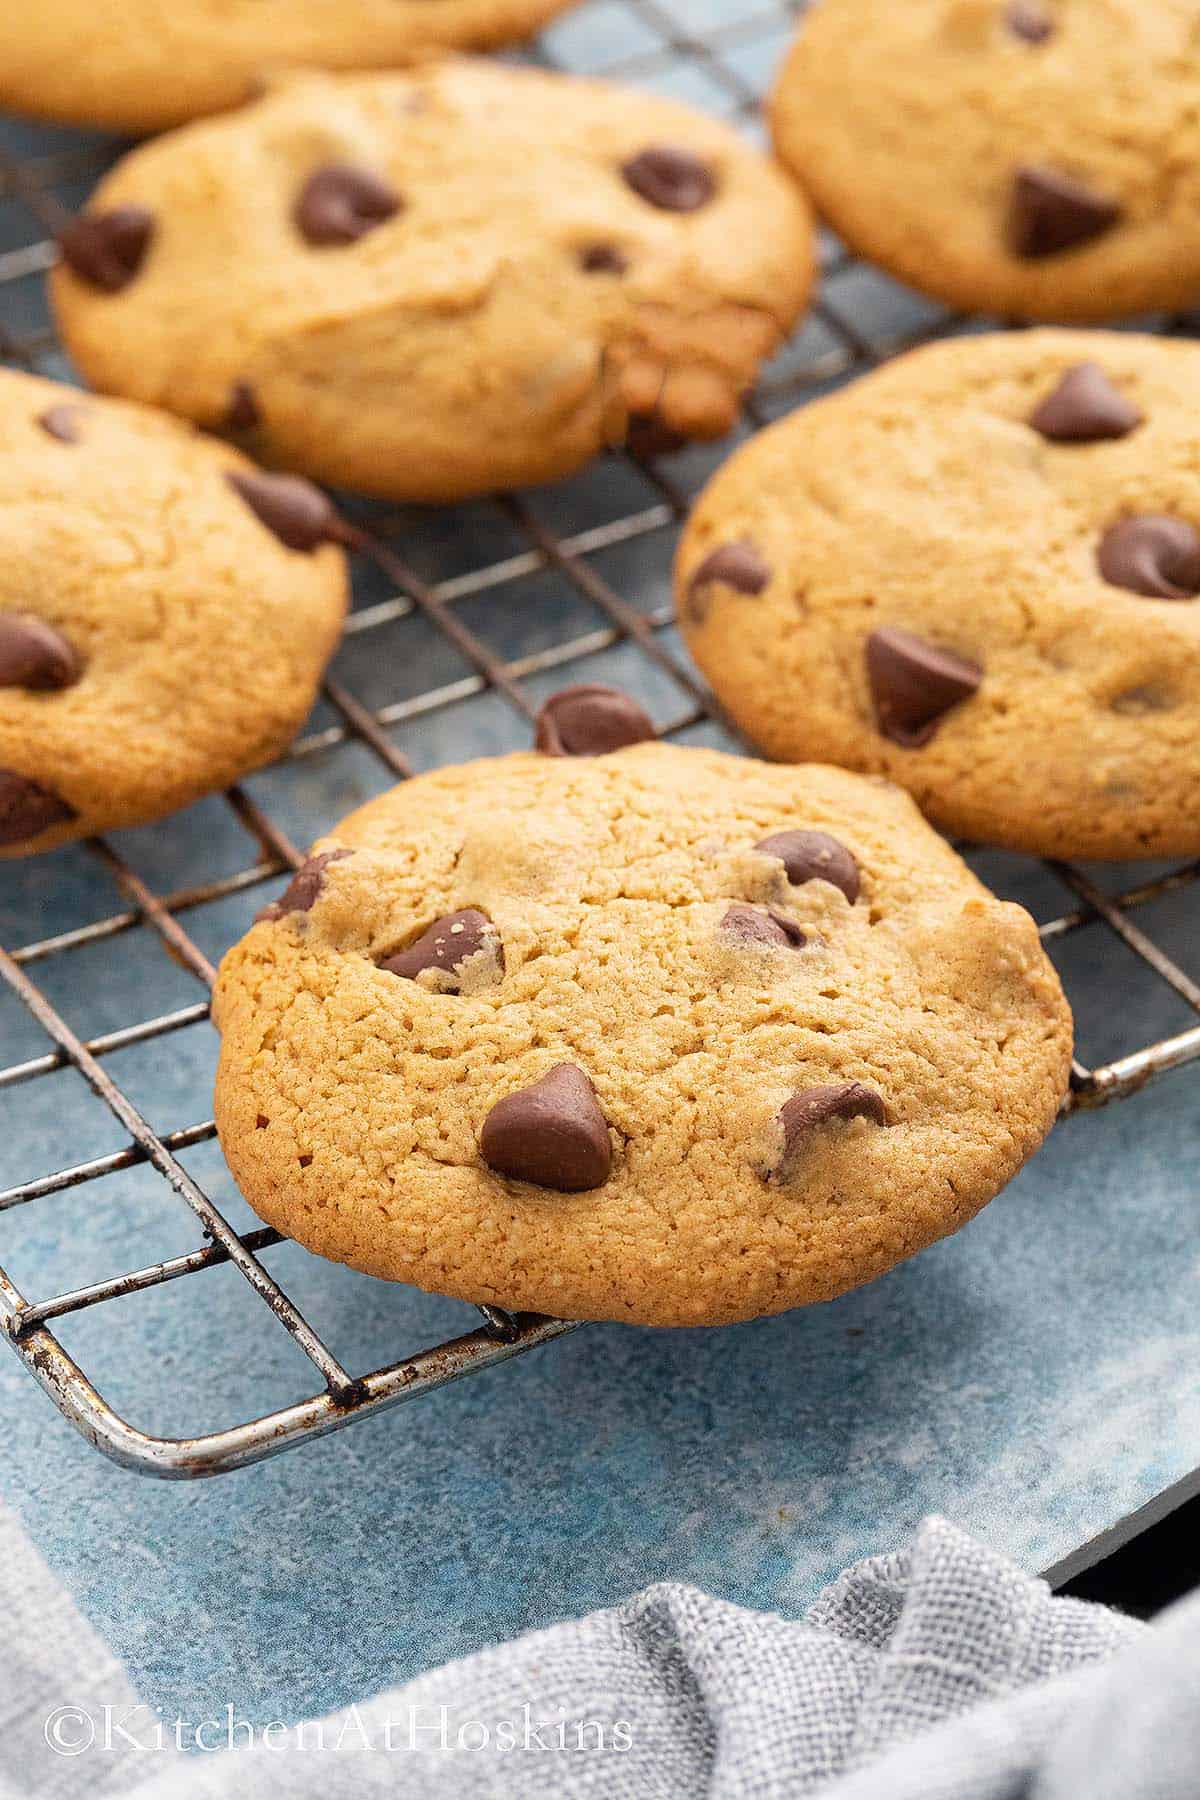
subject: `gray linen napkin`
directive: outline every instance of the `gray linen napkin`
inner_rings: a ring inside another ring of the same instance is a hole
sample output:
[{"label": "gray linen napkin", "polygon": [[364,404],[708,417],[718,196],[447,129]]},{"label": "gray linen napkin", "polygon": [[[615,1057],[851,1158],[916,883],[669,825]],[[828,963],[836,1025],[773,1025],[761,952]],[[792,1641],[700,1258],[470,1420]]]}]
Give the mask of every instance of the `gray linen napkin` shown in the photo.
[{"label": "gray linen napkin", "polygon": [[[1101,1608],[1060,1598],[941,1519],[927,1519],[906,1551],[858,1563],[827,1590],[801,1622],[757,1614],[674,1583],[660,1583],[620,1606],[481,1652],[344,1712],[229,1751],[215,1723],[203,1754],[151,1748],[153,1713],[138,1707],[123,1673],[52,1580],[18,1526],[0,1518],[0,1605],[28,1628],[6,1646],[0,1788],[4,1800],[63,1800],[100,1791],[147,1800],[342,1800],[342,1796],[420,1795],[422,1800],[604,1796],[606,1800],[763,1800],[820,1793],[822,1800],[1186,1800],[1200,1791],[1200,1600],[1187,1603],[1150,1630]],[[68,1755],[46,1737],[53,1709],[64,1713]]]}]

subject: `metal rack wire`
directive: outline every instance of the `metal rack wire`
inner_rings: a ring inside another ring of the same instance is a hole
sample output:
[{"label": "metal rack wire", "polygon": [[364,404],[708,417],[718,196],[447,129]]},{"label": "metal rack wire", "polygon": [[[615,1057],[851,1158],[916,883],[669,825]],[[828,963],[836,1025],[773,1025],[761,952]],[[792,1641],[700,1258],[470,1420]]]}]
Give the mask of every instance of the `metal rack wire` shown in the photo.
[{"label": "metal rack wire", "polygon": [[[214,1474],[249,1463],[533,1348],[575,1328],[571,1322],[482,1308],[479,1329],[363,1375],[343,1366],[265,1267],[260,1253],[283,1240],[268,1227],[237,1233],[181,1162],[181,1153],[216,1137],[210,1117],[158,1132],[104,1068],[107,1056],[200,1025],[208,1017],[207,999],[83,1040],[38,984],[38,966],[146,926],[207,993],[216,971],[187,928],[189,916],[212,903],[266,884],[301,863],[304,853],[246,792],[236,787],[225,798],[251,846],[244,867],[204,884],[156,894],[109,843],[95,839],[88,847],[121,896],[117,910],[86,924],[0,950],[0,976],[44,1029],[50,1049],[0,1069],[0,1091],[74,1067],[129,1138],[125,1147],[0,1190],[0,1213],[147,1163],[199,1221],[203,1242],[184,1254],[39,1299],[29,1299],[0,1269],[0,1324],[17,1354],[72,1424],[97,1447],[127,1468],[173,1478]],[[363,536],[361,551],[392,585],[389,597],[351,613],[348,634],[368,634],[417,611],[465,662],[471,673],[431,691],[372,707],[332,675],[323,686],[332,721],[297,741],[288,761],[319,757],[357,741],[398,780],[412,773],[389,731],[491,690],[529,720],[536,712],[525,682],[618,645],[633,644],[670,679],[680,709],[663,730],[667,736],[714,715],[711,696],[670,644],[670,609],[639,610],[613,589],[591,558],[622,543],[675,530],[689,503],[667,467],[639,458],[638,467],[657,499],[636,511],[591,528],[560,534],[519,494],[493,502],[524,547],[516,554],[431,586],[416,576],[393,539],[403,526],[385,517]],[[196,1275],[231,1262],[316,1368],[321,1386],[297,1404],[198,1438],[163,1438],[138,1430],[108,1405],[52,1331],[56,1322],[109,1301]],[[604,69],[606,76],[651,82],[676,68],[699,72],[736,118],[751,121],[760,96],[743,69],[744,51],[793,23],[804,4],[774,4],[708,30],[684,27],[665,0],[619,0],[648,49]],[[24,206],[35,230],[32,241],[0,256],[0,359],[37,371],[58,351],[48,329],[17,330],[3,302],[15,283],[48,269],[54,259],[52,234],[64,214],[57,190],[94,179],[109,156],[102,146],[18,161],[0,151],[0,198]],[[768,414],[958,324],[944,312],[883,340],[838,303],[835,288],[854,264],[835,246],[825,258],[823,291],[813,312],[823,335],[820,349],[765,380],[745,408],[751,430]],[[462,600],[494,594],[551,569],[603,616],[603,625],[513,661],[499,658],[456,610]],[[1040,928],[1046,942],[1098,927],[1114,934],[1200,1016],[1200,986],[1138,925],[1135,915],[1149,902],[1192,883],[1200,873],[1198,861],[1111,897],[1073,864],[1048,865],[1078,903]],[[1152,1078],[1200,1057],[1200,1024],[1093,1069],[1076,1064],[1067,1110],[1094,1107],[1130,1094]]]}]

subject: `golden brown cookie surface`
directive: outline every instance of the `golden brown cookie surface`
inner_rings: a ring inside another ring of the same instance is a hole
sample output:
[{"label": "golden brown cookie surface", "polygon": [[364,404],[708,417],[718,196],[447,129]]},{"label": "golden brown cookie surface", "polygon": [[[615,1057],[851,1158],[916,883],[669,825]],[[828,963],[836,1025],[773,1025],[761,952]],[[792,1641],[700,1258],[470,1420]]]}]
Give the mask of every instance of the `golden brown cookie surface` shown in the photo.
[{"label": "golden brown cookie surface", "polygon": [[1129,858],[1200,850],[1200,347],[1131,334],[1037,331],[964,337],[915,352],[771,427],[730,459],[701,496],[681,546],[677,568],[680,620],[691,651],[738,722],[771,756],[822,759],[885,775],[908,788],[928,815],[952,833],[1050,854]]},{"label": "golden brown cookie surface", "polygon": [[568,7],[572,0],[124,0],[97,6],[90,0],[41,0],[36,8],[0,7],[0,106],[70,123],[100,125],[137,134],[155,131],[254,99],[265,79],[289,66],[345,70],[386,68],[438,49],[482,49],[524,38]]},{"label": "golden brown cookie surface", "polygon": [[642,419],[682,436],[718,436],[733,422],[740,394],[802,307],[810,280],[810,222],[788,179],[726,127],[671,102],[556,75],[461,60],[398,76],[297,79],[255,107],[189,128],[134,151],[100,186],[53,281],[55,303],[71,353],[96,387],[159,403],[213,429],[234,426],[260,458],[323,479],[396,498],[441,499],[553,477],[577,467]]},{"label": "golden brown cookie surface", "polygon": [[1192,0],[828,0],[819,0],[805,20],[776,85],[771,108],[774,143],[829,221],[851,246],[902,279],[958,307],[1016,317],[1087,321],[1193,304],[1200,295],[1200,40]]},{"label": "golden brown cookie surface", "polygon": [[601,756],[521,754],[423,775],[373,802],[340,825],[283,901],[225,957],[215,999],[222,1049],[215,1108],[223,1147],[245,1195],[265,1219],[318,1252],[378,1275],[501,1306],[663,1324],[729,1321],[829,1297],[871,1277],[972,1217],[1042,1141],[1066,1086],[1071,1030],[1065,1000],[1026,913],[991,898],[898,790],[829,768],[779,768],[696,749],[640,744]]},{"label": "golden brown cookie surface", "polygon": [[[235,451],[148,409],[105,399],[7,370],[0,375],[0,856],[21,854],[92,833],[154,819],[232,781],[285,748],[312,705],[322,669],[338,638],[346,601],[345,559],[323,539],[317,490],[280,488]],[[280,539],[288,523],[306,549],[290,549]]]}]

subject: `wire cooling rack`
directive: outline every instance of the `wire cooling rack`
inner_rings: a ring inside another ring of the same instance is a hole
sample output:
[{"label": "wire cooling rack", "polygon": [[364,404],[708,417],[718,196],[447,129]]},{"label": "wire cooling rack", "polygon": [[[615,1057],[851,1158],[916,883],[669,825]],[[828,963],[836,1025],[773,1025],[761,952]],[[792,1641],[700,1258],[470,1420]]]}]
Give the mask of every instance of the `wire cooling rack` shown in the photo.
[{"label": "wire cooling rack", "polygon": [[[203,908],[274,882],[303,860],[303,848],[241,787],[225,796],[248,845],[243,866],[212,881],[158,894],[111,844],[97,839],[87,847],[121,898],[109,915],[0,950],[0,976],[42,1028],[50,1048],[0,1069],[0,1090],[40,1081],[70,1066],[87,1082],[129,1141],[120,1150],[59,1167],[0,1192],[0,1213],[148,1164],[197,1219],[201,1241],[187,1253],[33,1300],[0,1269],[0,1323],[16,1352],[70,1422],[113,1460],[144,1473],[180,1479],[232,1470],[522,1353],[576,1327],[567,1321],[480,1308],[480,1327],[363,1375],[344,1366],[267,1269],[260,1254],[283,1241],[274,1229],[235,1230],[180,1159],[183,1153],[216,1137],[211,1117],[159,1131],[105,1069],[106,1057],[202,1025],[214,969],[188,924]],[[669,605],[639,606],[621,595],[595,564],[599,554],[650,537],[670,543],[690,500],[670,461],[635,459],[644,503],[600,523],[562,529],[524,495],[503,496],[491,503],[518,550],[442,579],[421,580],[406,560],[406,520],[381,508],[370,513],[358,556],[388,582],[386,595],[351,612],[348,642],[421,614],[469,672],[426,691],[380,701],[332,674],[324,684],[325,721],[296,742],[287,760],[295,765],[359,745],[397,780],[413,772],[391,733],[490,692],[531,723],[537,707],[527,683],[616,647],[630,646],[654,665],[675,699],[662,733],[671,736],[716,716],[706,689],[675,647]],[[320,1378],[318,1391],[296,1404],[200,1437],[161,1437],[140,1431],[109,1406],[55,1334],[57,1321],[164,1284],[197,1277],[220,1263],[233,1263],[255,1295],[310,1360]],[[594,0],[533,53],[551,67],[561,40],[572,64],[700,102],[756,130],[762,87],[804,4],[761,6],[747,0]],[[896,294],[884,327],[855,277],[863,273],[838,245],[826,242],[821,295],[802,334],[772,366],[745,407],[744,430],[920,341],[964,327],[965,322]],[[0,203],[22,210],[25,240],[0,252],[0,358],[24,369],[60,373],[62,356],[49,327],[20,299],[29,282],[53,264],[53,232],[111,159],[117,146],[55,133],[31,156],[0,150]],[[141,926],[196,980],[194,1003],[84,1039],[49,997],[38,973],[86,946],[118,941]],[[1076,903],[1040,928],[1046,942],[1097,929],[1114,935],[1197,1015],[1200,987],[1136,921],[1145,905],[1196,880],[1199,861],[1110,896],[1079,866],[1047,864]],[[513,585],[551,571],[600,617],[592,630],[567,629],[520,658],[498,655],[464,613],[464,602],[511,594]],[[1067,1110],[1095,1107],[1130,1094],[1153,1077],[1200,1057],[1199,1024],[1160,1041],[1136,1045],[1100,1067],[1075,1066]],[[1163,320],[1161,330],[1187,332],[1187,320]],[[594,45],[619,46],[618,57],[594,54]],[[310,838],[333,821],[314,817]],[[586,496],[578,480],[563,491]]]}]

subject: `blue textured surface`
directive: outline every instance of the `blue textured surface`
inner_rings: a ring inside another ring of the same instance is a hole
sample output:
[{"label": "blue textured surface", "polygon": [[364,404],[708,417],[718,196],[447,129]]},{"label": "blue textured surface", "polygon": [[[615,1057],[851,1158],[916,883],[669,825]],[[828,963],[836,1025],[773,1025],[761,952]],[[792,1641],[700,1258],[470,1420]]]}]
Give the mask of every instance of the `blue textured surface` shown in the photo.
[{"label": "blue textured surface", "polygon": [[[1,1359],[0,1483],[46,1555],[121,1655],[150,1703],[196,1718],[232,1702],[258,1722],[330,1706],[522,1628],[602,1604],[657,1576],[678,1576],[753,1605],[797,1611],[848,1558],[897,1544],[926,1510],[939,1509],[1031,1567],[1048,1565],[1200,1463],[1199,1123],[1194,1069],[1098,1115],[1070,1120],[1011,1189],[969,1229],[864,1291],[824,1308],[722,1331],[668,1334],[601,1326],[261,1467],[210,1483],[163,1487],[110,1467],[78,1439],[11,1356]],[[60,1335],[116,1408],[140,1428],[176,1435],[224,1426],[312,1392],[313,1370],[227,1267],[68,1320]],[[0,1259],[33,1298],[195,1246],[195,1221],[154,1175],[136,1169],[0,1216]],[[469,1308],[336,1270],[288,1244],[265,1259],[347,1367],[367,1370],[475,1323]],[[1190,1011],[1100,927],[1055,946],[1079,1016],[1081,1057],[1096,1063],[1192,1023]],[[197,999],[197,985],[140,929],[36,965],[45,989],[84,1036]],[[122,1131],[68,1070],[0,1093],[0,1185],[122,1146]],[[0,864],[0,942],[16,944],[114,911],[118,895],[87,851],[71,849],[29,865]],[[207,1024],[107,1058],[106,1066],[161,1130],[207,1118],[216,1040]],[[157,892],[245,865],[250,845],[225,807],[213,800],[159,827],[122,835],[120,849]],[[351,747],[255,778],[248,787],[301,842],[387,781],[367,751]],[[468,670],[420,617],[347,641],[337,672],[373,705],[460,678]],[[600,622],[560,578],[539,574],[462,604],[462,614],[490,645],[512,656],[555,643]],[[396,542],[413,564],[439,580],[525,549],[500,509],[410,516]],[[418,767],[527,742],[527,728],[500,698],[456,703],[393,735]],[[628,469],[610,465],[530,500],[559,529],[595,524],[656,503],[657,493]],[[653,29],[604,0],[563,21],[550,38],[558,57],[591,68],[655,45]],[[665,599],[673,532],[659,531],[593,559],[619,592],[644,607]],[[683,703],[669,679],[624,647],[529,684],[534,696],[568,679],[610,677],[637,691],[663,721]],[[1070,904],[1052,876],[1016,857],[977,857],[984,876],[1046,919]],[[1195,898],[1176,894],[1138,917],[1196,975]],[[242,930],[262,891],[190,912],[187,927],[214,958]],[[910,318],[920,304],[867,273],[850,272],[841,295],[860,318]],[[42,1033],[10,995],[0,992],[0,1062],[43,1051]],[[729,56],[753,83],[764,80],[781,38],[770,20],[731,41]],[[213,1144],[183,1157],[236,1224],[250,1223]],[[757,10],[736,0],[671,1],[679,22],[735,24]],[[686,57],[659,86],[703,99],[710,72]],[[29,219],[0,201],[0,251],[30,238]],[[36,281],[19,291],[14,322],[36,328],[43,315]],[[34,151],[74,138],[13,128],[11,139]],[[715,456],[680,458],[673,473],[694,484]],[[819,353],[822,327],[811,325],[797,354]]]}]

